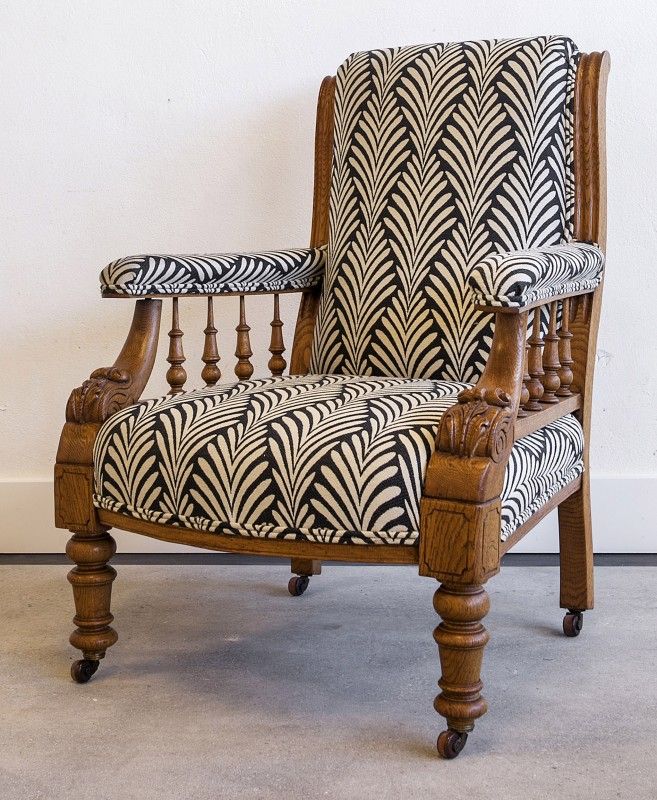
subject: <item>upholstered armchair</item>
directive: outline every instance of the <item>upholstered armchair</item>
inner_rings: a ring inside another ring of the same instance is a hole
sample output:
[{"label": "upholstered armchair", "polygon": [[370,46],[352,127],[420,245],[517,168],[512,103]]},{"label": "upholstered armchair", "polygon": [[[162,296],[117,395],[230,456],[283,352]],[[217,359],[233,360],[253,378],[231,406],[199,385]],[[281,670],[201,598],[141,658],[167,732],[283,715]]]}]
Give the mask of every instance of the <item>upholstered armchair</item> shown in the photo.
[{"label": "upholstered armchair", "polygon": [[[594,356],[601,301],[605,238],[604,98],[609,62],[607,53],[580,54],[571,40],[560,36],[402,47],[352,54],[320,88],[316,129],[314,202],[310,248],[191,256],[149,254],[115,260],[100,275],[104,298],[136,298],[132,327],[113,367],[97,369],[69,398],[55,469],[56,524],[73,532],[67,547],[76,611],[71,642],[83,655],[71,668],[75,681],[87,682],[117,637],[110,612],[112,528],[215,550],[290,557],[290,594],[301,595],[324,561],[418,565],[420,575],[439,581],[433,604],[442,621],[435,630],[442,674],[434,707],[447,721],[437,747],[443,757],[456,757],[485,708],[480,673],[488,633],[482,623],[490,606],[484,584],[499,571],[502,556],[549,512],[558,508],[564,633],[578,635],[585,610],[594,607],[588,460]],[[201,388],[188,390],[178,297],[204,296],[207,310]],[[273,294],[270,377],[253,380],[245,296]],[[213,301],[222,295],[239,295],[235,381],[222,382]],[[163,298],[172,300],[167,397],[139,400],[154,366]],[[287,375],[279,294],[302,294]]]}]

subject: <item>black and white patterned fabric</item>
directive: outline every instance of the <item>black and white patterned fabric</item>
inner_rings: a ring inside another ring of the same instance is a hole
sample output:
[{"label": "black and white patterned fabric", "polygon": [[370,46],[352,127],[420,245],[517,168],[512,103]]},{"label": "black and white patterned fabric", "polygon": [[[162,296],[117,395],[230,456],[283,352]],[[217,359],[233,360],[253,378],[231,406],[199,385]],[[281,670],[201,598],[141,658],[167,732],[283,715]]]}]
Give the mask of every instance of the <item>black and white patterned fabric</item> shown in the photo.
[{"label": "black and white patterned fabric", "polygon": [[546,37],[439,44],[360,52],[349,57],[337,71],[328,262],[313,346],[311,369],[318,373],[401,376],[475,382],[483,368],[492,340],[493,316],[476,310],[469,279],[478,265],[493,254],[531,250],[562,244],[571,239],[574,200],[572,100],[578,54],[574,43],[565,37]]},{"label": "black and white patterned fabric", "polygon": [[[116,413],[101,428],[95,446],[95,504],[99,507],[148,521],[231,535],[334,543],[411,545],[418,539],[419,503],[428,459],[433,449],[439,419],[466,384],[401,378],[367,378],[331,375],[311,375],[248,381],[143,402]],[[582,428],[570,415],[515,443],[503,492],[503,538],[558,490],[582,472]]]},{"label": "black and white patterned fabric", "polygon": [[126,257],[110,263],[102,272],[100,277],[102,294],[140,296],[152,294],[213,294],[262,291],[275,292],[306,289],[320,284],[324,273],[326,258],[326,247],[248,253],[233,253],[202,255],[145,255]]},{"label": "black and white patterned fabric", "polygon": [[583,291],[593,291],[601,281],[604,262],[604,256],[597,244],[573,242],[567,244],[491,255],[476,266],[469,278],[469,283],[474,293],[475,301],[482,305],[523,308],[535,302]]}]

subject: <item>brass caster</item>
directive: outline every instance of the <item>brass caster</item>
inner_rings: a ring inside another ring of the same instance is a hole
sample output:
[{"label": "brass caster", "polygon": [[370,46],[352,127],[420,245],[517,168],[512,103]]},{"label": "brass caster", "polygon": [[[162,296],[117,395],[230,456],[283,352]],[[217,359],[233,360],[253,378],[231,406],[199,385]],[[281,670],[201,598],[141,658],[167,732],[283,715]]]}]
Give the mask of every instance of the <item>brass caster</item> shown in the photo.
[{"label": "brass caster", "polygon": [[100,662],[98,660],[82,659],[74,662],[71,666],[71,675],[74,681],[78,683],[87,683],[97,670]]},{"label": "brass caster", "polygon": [[303,594],[308,587],[310,578],[306,575],[299,576],[293,576],[288,583],[288,590],[292,596],[299,596]]},{"label": "brass caster", "polygon": [[467,741],[468,734],[464,732],[460,732],[452,729],[448,729],[440,733],[437,742],[437,749],[439,754],[442,758],[449,759],[456,758],[463,749]]},{"label": "brass caster", "polygon": [[578,636],[582,629],[583,625],[583,612],[581,611],[569,609],[563,619],[563,632],[568,637],[574,637]]}]

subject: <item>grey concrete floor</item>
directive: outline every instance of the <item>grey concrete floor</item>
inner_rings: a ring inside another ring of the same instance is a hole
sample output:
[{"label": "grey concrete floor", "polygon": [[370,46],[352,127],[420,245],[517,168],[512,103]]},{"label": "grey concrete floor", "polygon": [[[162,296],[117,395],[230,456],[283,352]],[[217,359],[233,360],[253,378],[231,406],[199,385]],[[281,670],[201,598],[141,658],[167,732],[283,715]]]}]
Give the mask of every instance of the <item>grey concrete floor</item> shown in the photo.
[{"label": "grey concrete floor", "polygon": [[448,763],[435,756],[434,743],[442,724],[431,707],[439,668],[431,632],[437,620],[430,603],[435,584],[409,568],[327,566],[303,597],[291,598],[286,591],[287,571],[279,566],[121,566],[115,585],[113,609],[120,638],[89,685],[72,684],[67,672],[75,654],[67,643],[73,606],[64,566],[0,567],[0,799],[55,798],[128,799],[189,798],[471,798],[515,800],[657,797],[657,568],[597,568],[597,609],[587,614],[583,633],[577,640],[561,636],[557,568],[508,567],[488,584],[493,607],[486,623],[492,638],[486,652],[484,678],[489,707],[460,758]]}]

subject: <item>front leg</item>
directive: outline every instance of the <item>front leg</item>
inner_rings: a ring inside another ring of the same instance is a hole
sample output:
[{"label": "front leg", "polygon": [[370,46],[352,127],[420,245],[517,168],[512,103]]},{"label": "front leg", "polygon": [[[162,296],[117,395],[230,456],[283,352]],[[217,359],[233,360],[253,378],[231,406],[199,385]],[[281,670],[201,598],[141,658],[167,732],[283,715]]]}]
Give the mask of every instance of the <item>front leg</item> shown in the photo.
[{"label": "front leg", "polygon": [[453,759],[463,748],[476,719],[486,713],[487,705],[481,694],[482,654],[490,636],[481,622],[489,610],[489,598],[482,585],[500,569],[501,496],[505,470],[513,443],[513,429],[521,394],[527,314],[509,315],[500,314],[497,319],[491,354],[479,383],[459,395],[458,402],[442,415],[436,439],[436,448],[428,465],[420,511],[419,574],[437,579],[442,584],[434,596],[434,608],[443,620],[433,632],[439,651],[442,674],[439,683],[441,691],[434,703],[436,711],[446,718],[448,728],[439,735],[437,746],[441,756]]},{"label": "front leg", "polygon": [[157,350],[161,305],[161,300],[144,299],[136,302],[132,324],[123,348],[112,367],[95,370],[89,379],[71,393],[66,410],[66,423],[61,434],[55,469],[55,523],[58,528],[67,529],[73,534],[67,545],[66,553],[76,565],[67,576],[73,590],[76,612],[74,622],[77,627],[70,638],[71,644],[82,651],[83,659],[75,662],[70,670],[75,681],[84,683],[93,675],[108,648],[117,641],[117,635],[111,625],[113,619],[110,609],[111,587],[117,572],[108,564],[117,547],[106,526],[99,523],[93,501],[94,474],[93,457],[94,441],[103,422],[119,410],[137,401],[149,378]]},{"label": "front leg", "polygon": [[442,583],[433,596],[433,606],[443,621],[434,630],[434,638],[438,646],[441,669],[439,684],[441,692],[434,701],[434,709],[446,719],[447,727],[438,737],[437,746],[439,754],[445,758],[454,758],[461,752],[477,719],[486,713],[487,706],[482,694],[481,670],[484,649],[490,637],[482,622],[490,607],[489,597],[482,585],[499,570],[500,516],[500,501],[496,500],[478,504],[423,498],[421,508],[420,574],[438,579]]},{"label": "front leg", "polygon": [[475,720],[487,712],[487,705],[481,694],[483,684],[480,677],[484,649],[489,639],[489,634],[481,622],[488,612],[490,605],[488,594],[481,585],[460,586],[444,582],[434,594],[433,606],[443,620],[434,630],[434,638],[438,646],[442,674],[439,683],[441,692],[434,701],[435,710],[445,718],[449,727],[438,736],[437,748],[441,756],[448,759],[456,757],[464,747],[469,732],[473,730]]},{"label": "front leg", "polygon": [[116,643],[118,637],[116,631],[110,626],[114,616],[110,613],[111,591],[116,572],[108,563],[116,550],[114,539],[102,528],[94,533],[80,532],[73,535],[67,544],[66,554],[77,565],[68,573],[68,579],[72,586],[76,611],[73,622],[77,627],[70,637],[70,643],[82,652],[83,658],[72,665],[71,674],[77,683],[86,683],[96,671],[100,661],[109,647]]}]

